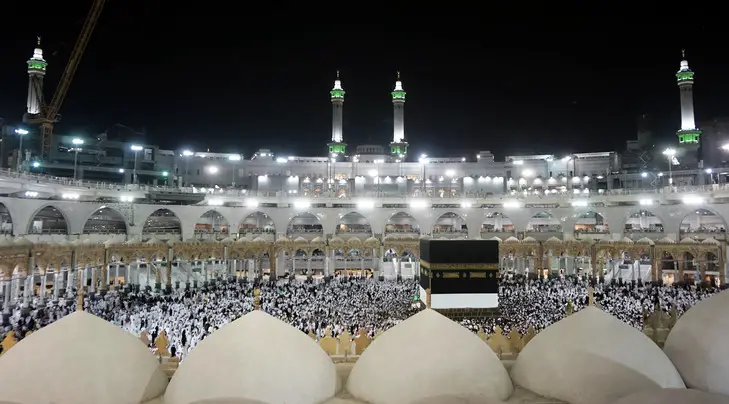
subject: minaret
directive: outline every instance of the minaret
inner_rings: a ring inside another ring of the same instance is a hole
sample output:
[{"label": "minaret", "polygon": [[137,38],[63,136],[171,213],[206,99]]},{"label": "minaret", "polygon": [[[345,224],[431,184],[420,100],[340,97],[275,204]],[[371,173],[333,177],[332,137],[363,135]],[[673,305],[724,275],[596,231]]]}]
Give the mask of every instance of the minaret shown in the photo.
[{"label": "minaret", "polygon": [[343,141],[343,107],[345,91],[342,87],[339,75],[339,71],[338,70],[334,86],[330,92],[330,96],[332,105],[332,136],[331,143],[329,143],[329,149],[330,157],[335,158],[346,153],[346,145]]},{"label": "minaret", "polygon": [[27,115],[36,115],[41,113],[42,102],[43,98],[43,81],[46,71],[47,63],[43,57],[43,51],[40,46],[40,37],[37,38],[37,46],[34,50],[33,56],[27,61],[29,80],[27,103]]},{"label": "minaret", "polygon": [[408,144],[405,139],[404,118],[404,108],[406,97],[406,93],[402,86],[402,82],[400,78],[400,72],[398,71],[394,90],[391,93],[394,110],[394,125],[393,140],[391,144],[391,153],[396,160],[400,160],[404,159],[407,153]]},{"label": "minaret", "polygon": [[694,73],[690,68],[685,56],[685,51],[682,50],[682,59],[680,63],[680,68],[676,74],[677,82],[680,93],[681,119],[681,125],[680,129],[677,133],[679,144],[693,150],[697,150],[700,142],[701,131],[697,128],[695,123],[693,95]]}]

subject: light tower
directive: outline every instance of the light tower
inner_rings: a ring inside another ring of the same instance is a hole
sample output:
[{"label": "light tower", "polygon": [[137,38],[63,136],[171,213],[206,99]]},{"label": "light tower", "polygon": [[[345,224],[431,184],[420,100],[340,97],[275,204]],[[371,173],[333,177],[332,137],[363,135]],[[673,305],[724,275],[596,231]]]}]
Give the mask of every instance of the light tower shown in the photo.
[{"label": "light tower", "polygon": [[690,68],[685,56],[685,51],[682,50],[682,59],[680,63],[680,67],[676,75],[678,85],[680,93],[681,119],[681,125],[680,129],[677,133],[679,143],[683,149],[694,151],[698,150],[702,131],[697,128],[695,123],[693,95],[694,73]]},{"label": "light tower", "polygon": [[330,95],[332,106],[332,136],[331,143],[328,144],[330,157],[336,158],[337,156],[346,154],[346,145],[343,141],[343,105],[345,92],[342,86],[339,76],[339,72],[338,70],[334,86],[330,91]]},{"label": "light tower", "polygon": [[394,90],[391,93],[394,110],[394,125],[393,140],[391,144],[391,153],[395,159],[400,160],[404,159],[407,153],[408,144],[405,139],[404,116],[404,108],[406,97],[406,93],[403,88],[400,76],[400,72],[398,71]]},{"label": "light tower", "polygon": [[46,73],[47,63],[43,57],[43,51],[40,46],[40,36],[37,39],[37,46],[34,50],[33,55],[27,62],[29,79],[28,95],[27,100],[27,115],[37,115],[41,113],[42,102],[43,98],[43,80]]}]

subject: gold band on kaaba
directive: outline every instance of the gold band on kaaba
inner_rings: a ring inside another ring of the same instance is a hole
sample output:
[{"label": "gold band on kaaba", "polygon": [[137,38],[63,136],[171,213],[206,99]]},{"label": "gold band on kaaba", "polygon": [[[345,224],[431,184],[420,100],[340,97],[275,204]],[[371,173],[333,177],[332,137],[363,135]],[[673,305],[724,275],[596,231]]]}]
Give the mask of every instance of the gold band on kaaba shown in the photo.
[{"label": "gold band on kaaba", "polygon": [[421,267],[425,267],[430,270],[454,270],[458,271],[469,270],[495,270],[499,269],[499,263],[437,263],[433,264],[426,261],[420,261]]}]

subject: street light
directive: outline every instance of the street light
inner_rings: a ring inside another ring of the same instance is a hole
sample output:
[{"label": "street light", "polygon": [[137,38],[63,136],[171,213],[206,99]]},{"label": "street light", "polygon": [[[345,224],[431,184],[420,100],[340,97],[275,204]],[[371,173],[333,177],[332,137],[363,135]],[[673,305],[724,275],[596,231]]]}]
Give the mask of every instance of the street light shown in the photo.
[{"label": "street light", "polygon": [[143,147],[139,145],[131,145],[130,149],[134,152],[134,156],[133,177],[133,183],[136,184],[138,183],[137,168],[137,160],[138,152],[144,149],[143,148]]},{"label": "street light", "polygon": [[79,138],[75,138],[71,140],[74,146],[73,151],[74,149],[74,175],[73,177],[75,181],[77,178],[77,161],[78,153],[81,149],[80,146],[84,144],[84,140]]},{"label": "street light", "polygon": [[667,156],[668,160],[669,172],[669,185],[672,185],[672,171],[673,159],[676,154],[676,150],[672,148],[668,148],[663,151],[663,155]]},{"label": "street light", "polygon": [[19,143],[17,167],[17,171],[21,171],[22,169],[23,153],[23,138],[24,136],[29,134],[29,131],[25,129],[19,128],[14,131],[19,137]]},{"label": "street light", "polygon": [[425,154],[421,154],[419,158],[419,163],[421,164],[422,170],[422,193],[425,194],[426,192],[426,183],[427,179],[426,172],[426,165],[428,162],[428,156]]},{"label": "street light", "polygon": [[209,173],[208,177],[211,189],[213,187],[214,183],[214,176],[219,172],[219,168],[215,165],[211,165],[206,167],[206,171]]},{"label": "street light", "polygon": [[242,159],[240,154],[230,154],[228,158],[232,163],[233,164],[232,183],[232,187],[235,187],[236,175],[237,166],[238,162]]},{"label": "street light", "polygon": [[185,187],[185,180],[187,179],[188,169],[189,157],[194,155],[194,152],[193,152],[189,150],[183,150],[182,153],[183,158],[185,162],[184,174],[183,172],[181,187]]}]

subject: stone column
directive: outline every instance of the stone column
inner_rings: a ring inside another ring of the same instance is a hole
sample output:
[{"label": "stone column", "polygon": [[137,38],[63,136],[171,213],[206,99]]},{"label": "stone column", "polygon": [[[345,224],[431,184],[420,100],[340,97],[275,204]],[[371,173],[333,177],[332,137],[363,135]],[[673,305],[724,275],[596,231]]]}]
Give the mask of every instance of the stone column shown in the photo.
[{"label": "stone column", "polygon": [[45,269],[41,275],[41,281],[39,293],[39,303],[40,307],[45,305],[47,278],[47,270],[46,272]]},{"label": "stone column", "polygon": [[98,280],[98,271],[96,267],[92,266],[86,266],[89,271],[90,269],[91,273],[91,285],[89,288],[89,293],[93,294],[94,293],[96,292],[96,288]]}]

